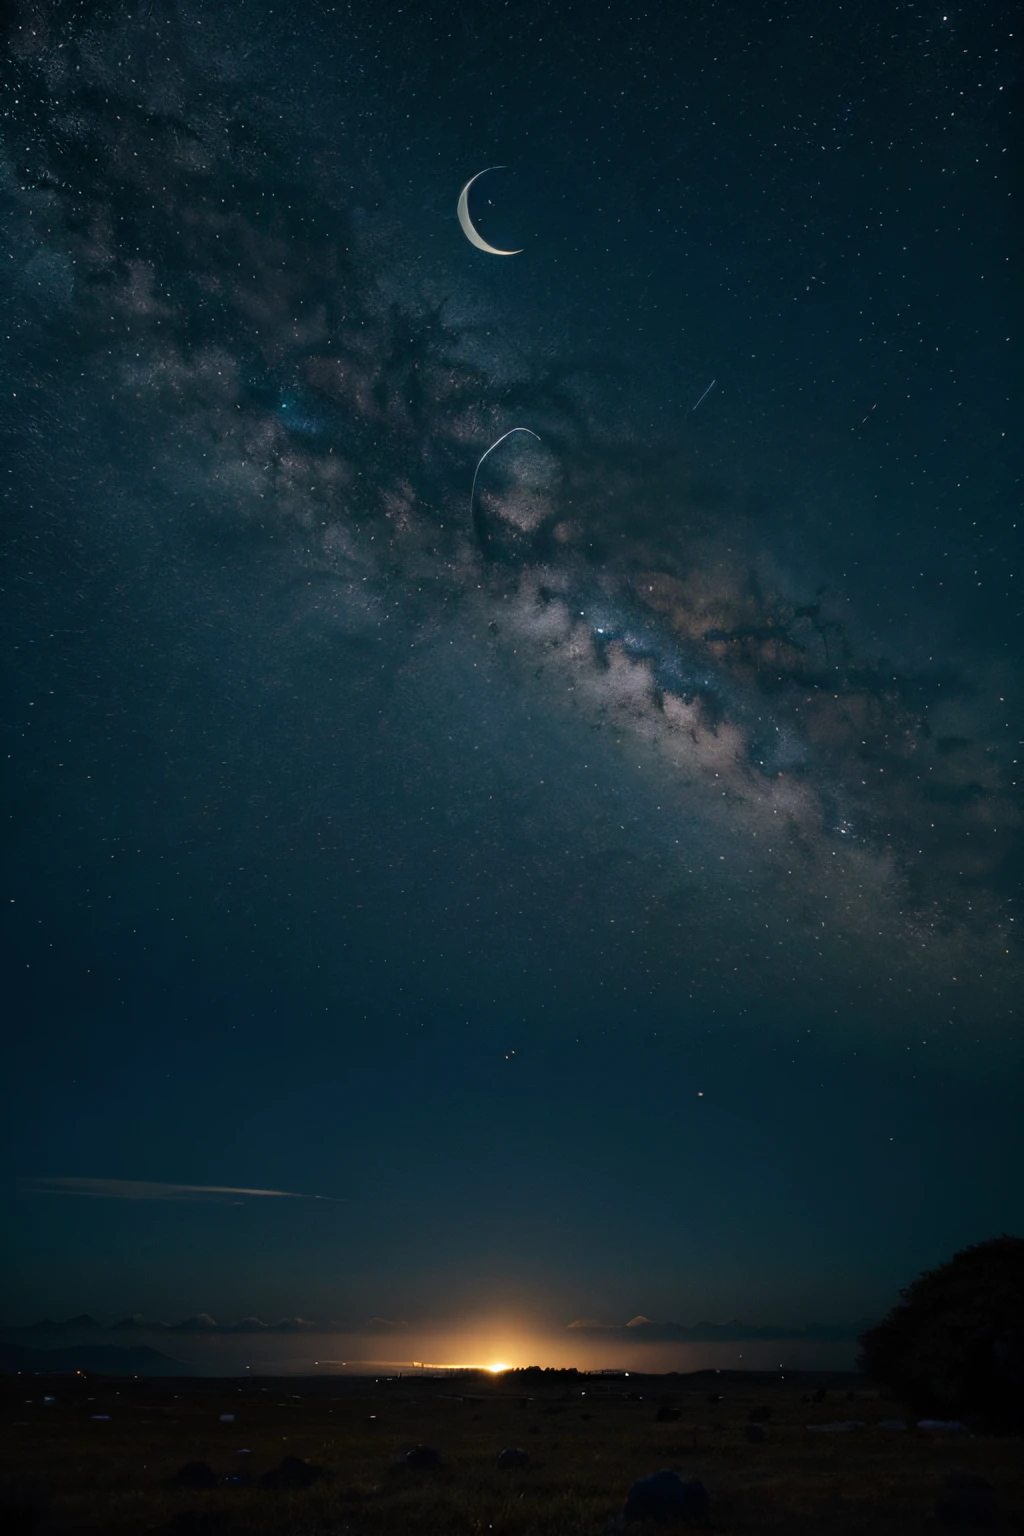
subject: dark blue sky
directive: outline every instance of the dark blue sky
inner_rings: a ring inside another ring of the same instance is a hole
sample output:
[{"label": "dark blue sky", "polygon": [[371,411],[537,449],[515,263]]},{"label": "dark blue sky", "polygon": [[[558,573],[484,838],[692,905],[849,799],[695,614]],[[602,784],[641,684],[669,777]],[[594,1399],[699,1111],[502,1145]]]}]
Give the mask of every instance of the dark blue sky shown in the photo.
[{"label": "dark blue sky", "polygon": [[[1012,6],[814,5],[419,7],[168,3],[21,8],[5,32],[0,166],[6,782],[5,990],[9,1016],[4,1204],[14,1262],[0,1292],[8,1319],[79,1311],[453,1320],[508,1314],[551,1328],[580,1316],[811,1322],[877,1314],[922,1267],[1020,1222],[1020,528],[1019,43]],[[344,1202],[143,1198],[112,1184],[43,1194],[41,1178],[289,1190]],[[475,250],[454,218],[461,185],[487,165],[470,212],[507,259]],[[468,503],[479,455],[512,426],[528,426],[488,457]]]}]

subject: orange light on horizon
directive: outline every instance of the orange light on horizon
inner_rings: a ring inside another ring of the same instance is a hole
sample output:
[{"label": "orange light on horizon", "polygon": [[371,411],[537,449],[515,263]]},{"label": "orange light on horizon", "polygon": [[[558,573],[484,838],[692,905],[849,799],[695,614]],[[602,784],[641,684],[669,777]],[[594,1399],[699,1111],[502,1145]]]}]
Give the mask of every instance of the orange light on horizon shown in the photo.
[{"label": "orange light on horizon", "polygon": [[501,1373],[511,1368],[507,1363],[496,1363],[488,1366],[485,1368],[491,1373]]}]

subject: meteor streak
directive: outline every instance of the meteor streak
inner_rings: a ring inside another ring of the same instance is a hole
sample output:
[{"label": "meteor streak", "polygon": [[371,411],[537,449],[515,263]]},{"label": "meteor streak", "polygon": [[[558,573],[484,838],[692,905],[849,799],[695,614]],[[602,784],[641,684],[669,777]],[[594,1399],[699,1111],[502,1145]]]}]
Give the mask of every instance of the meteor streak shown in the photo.
[{"label": "meteor streak", "polygon": [[470,507],[470,517],[472,522],[475,499],[475,490],[480,467],[489,454],[510,436],[517,432],[526,432],[540,442],[540,436],[526,427],[514,427],[497,439],[484,453],[480,458],[475,469],[471,490]]},{"label": "meteor streak", "polygon": [[712,381],[693,407],[691,409],[691,414],[695,411],[715,386],[716,380],[712,380]]}]

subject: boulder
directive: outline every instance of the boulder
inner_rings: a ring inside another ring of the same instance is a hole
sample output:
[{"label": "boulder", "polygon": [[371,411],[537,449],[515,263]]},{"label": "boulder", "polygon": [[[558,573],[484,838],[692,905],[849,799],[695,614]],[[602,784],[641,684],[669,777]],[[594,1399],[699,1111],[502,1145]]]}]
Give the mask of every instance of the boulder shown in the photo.
[{"label": "boulder", "polygon": [[524,1468],[530,1464],[530,1455],[523,1448],[504,1448],[498,1455],[497,1462],[500,1469],[507,1470]]},{"label": "boulder", "polygon": [[767,1430],[761,1423],[748,1423],[745,1427],[745,1432],[747,1440],[752,1443],[764,1443],[767,1439]]},{"label": "boulder", "polygon": [[664,1405],[658,1408],[655,1418],[656,1422],[674,1422],[679,1420],[681,1416],[681,1411],[668,1405]]},{"label": "boulder", "polygon": [[709,1515],[709,1498],[703,1483],[697,1479],[684,1480],[676,1472],[665,1470],[648,1476],[633,1483],[628,1492],[624,1512],[625,1521],[654,1520],[660,1522],[675,1520],[696,1521],[706,1525]]},{"label": "boulder", "polygon": [[328,1475],[324,1467],[293,1456],[289,1456],[284,1458],[278,1467],[267,1472],[260,1479],[261,1486],[266,1489],[280,1489],[299,1490],[308,1488]]},{"label": "boulder", "polygon": [[410,1470],[419,1471],[434,1471],[440,1469],[442,1462],[442,1457],[436,1449],[420,1445],[407,1452],[405,1458],[405,1464]]},{"label": "boulder", "polygon": [[219,1481],[218,1476],[205,1461],[194,1460],[185,1463],[168,1481],[173,1486],[195,1489],[211,1489],[216,1487]]}]

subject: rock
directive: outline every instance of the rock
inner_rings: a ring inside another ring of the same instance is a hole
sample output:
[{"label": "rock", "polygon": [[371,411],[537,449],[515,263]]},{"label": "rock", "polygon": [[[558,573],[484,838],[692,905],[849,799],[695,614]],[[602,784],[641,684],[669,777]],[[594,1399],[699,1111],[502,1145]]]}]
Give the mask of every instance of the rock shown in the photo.
[{"label": "rock", "polygon": [[683,1480],[677,1473],[665,1470],[638,1480],[630,1487],[625,1504],[624,1517],[626,1521],[651,1519],[660,1522],[671,1520],[697,1521],[706,1524],[709,1516],[709,1498],[703,1483],[696,1479]]},{"label": "rock", "polygon": [[764,1443],[767,1439],[767,1430],[761,1423],[748,1423],[745,1427],[746,1439],[752,1443]]},{"label": "rock", "polygon": [[530,1455],[520,1448],[505,1448],[498,1454],[497,1463],[500,1469],[505,1470],[524,1468],[530,1464]]},{"label": "rock", "polygon": [[408,1468],[415,1471],[434,1471],[439,1469],[443,1463],[440,1453],[435,1449],[420,1445],[406,1453],[405,1462]]},{"label": "rock", "polygon": [[671,1422],[678,1421],[681,1416],[681,1411],[667,1405],[662,1405],[657,1411],[655,1416],[656,1422]]},{"label": "rock", "polygon": [[954,1473],[946,1477],[944,1487],[935,1507],[936,1518],[941,1525],[953,1529],[969,1529],[990,1527],[996,1523],[997,1512],[993,1489],[985,1479],[977,1475],[964,1473]]},{"label": "rock", "polygon": [[325,1477],[327,1473],[324,1467],[293,1456],[289,1456],[284,1458],[278,1467],[267,1472],[260,1479],[261,1486],[266,1489],[289,1489],[294,1490],[308,1488]]},{"label": "rock", "polygon": [[854,1431],[865,1427],[863,1421],[835,1421],[824,1424],[808,1425],[807,1429],[814,1432],[839,1433]]},{"label": "rock", "polygon": [[921,1419],[917,1421],[916,1427],[920,1430],[956,1434],[966,1434],[970,1432],[966,1424],[958,1420]]},{"label": "rock", "polygon": [[762,1405],[751,1410],[748,1416],[749,1421],[753,1423],[764,1423],[771,1419],[773,1410],[768,1405]]},{"label": "rock", "polygon": [[194,1460],[184,1464],[169,1480],[170,1485],[194,1489],[210,1489],[216,1487],[219,1480],[217,1475],[205,1461]]}]

